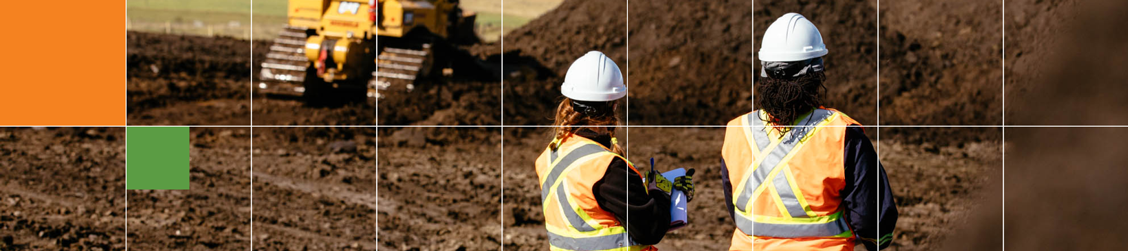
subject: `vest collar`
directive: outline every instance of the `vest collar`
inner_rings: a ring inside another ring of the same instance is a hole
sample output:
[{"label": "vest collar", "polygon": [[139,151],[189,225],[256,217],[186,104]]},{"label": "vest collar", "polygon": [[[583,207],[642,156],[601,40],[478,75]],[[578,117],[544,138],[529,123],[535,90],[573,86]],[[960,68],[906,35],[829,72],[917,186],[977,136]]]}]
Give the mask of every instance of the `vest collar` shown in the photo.
[{"label": "vest collar", "polygon": [[612,138],[610,134],[600,134],[592,130],[584,128],[586,129],[581,129],[576,131],[575,135],[589,139],[598,143],[604,147],[604,148],[611,149]]}]

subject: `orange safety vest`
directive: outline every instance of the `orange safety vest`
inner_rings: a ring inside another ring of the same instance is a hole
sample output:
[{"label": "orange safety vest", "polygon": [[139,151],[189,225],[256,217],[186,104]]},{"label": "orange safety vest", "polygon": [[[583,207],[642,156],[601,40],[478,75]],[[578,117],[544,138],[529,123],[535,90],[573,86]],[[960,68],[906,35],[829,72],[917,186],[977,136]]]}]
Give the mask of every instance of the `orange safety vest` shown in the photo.
[{"label": "orange safety vest", "polygon": [[729,121],[722,153],[730,178],[734,183],[732,194],[737,228],[732,239],[730,250],[854,250],[854,234],[843,216],[842,199],[839,193],[845,186],[844,159],[846,126],[860,124],[842,113],[832,109],[815,109],[782,137],[779,133],[766,122],[767,114],[758,110]]},{"label": "orange safety vest", "polygon": [[579,136],[570,136],[563,139],[558,139],[552,143],[558,146],[555,151],[548,147],[536,160],[536,168],[542,193],[543,212],[549,237],[550,250],[614,250],[619,251],[658,250],[650,245],[640,245],[631,240],[624,226],[610,213],[601,209],[591,188],[602,178],[613,159],[622,158],[631,170],[641,175],[629,161],[592,140]]}]

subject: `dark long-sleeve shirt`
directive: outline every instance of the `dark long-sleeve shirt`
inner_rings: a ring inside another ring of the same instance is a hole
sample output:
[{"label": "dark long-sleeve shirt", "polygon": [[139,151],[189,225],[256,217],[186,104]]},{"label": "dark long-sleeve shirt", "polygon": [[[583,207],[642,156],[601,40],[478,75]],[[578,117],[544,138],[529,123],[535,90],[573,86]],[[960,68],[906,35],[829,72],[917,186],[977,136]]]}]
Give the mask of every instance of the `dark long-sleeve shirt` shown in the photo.
[{"label": "dark long-sleeve shirt", "polygon": [[[635,242],[645,245],[651,245],[659,243],[669,229],[670,215],[670,197],[663,192],[657,189],[648,192],[648,188],[639,174],[629,169],[625,160],[617,158],[612,160],[602,179],[595,183],[592,189],[598,204],[602,209],[613,214],[618,221],[624,224],[629,235]],[[611,139],[610,135],[600,135],[589,130],[581,130],[575,135],[591,139],[610,149]]]},{"label": "dark long-sleeve shirt", "polygon": [[[844,166],[846,184],[841,192],[844,214],[859,241],[869,250],[877,250],[878,246],[883,247],[888,246],[898,215],[886,174],[878,159],[871,142],[859,126],[849,126],[846,132]],[[721,171],[726,204],[731,217],[735,218],[732,190],[732,183],[723,159]]]}]

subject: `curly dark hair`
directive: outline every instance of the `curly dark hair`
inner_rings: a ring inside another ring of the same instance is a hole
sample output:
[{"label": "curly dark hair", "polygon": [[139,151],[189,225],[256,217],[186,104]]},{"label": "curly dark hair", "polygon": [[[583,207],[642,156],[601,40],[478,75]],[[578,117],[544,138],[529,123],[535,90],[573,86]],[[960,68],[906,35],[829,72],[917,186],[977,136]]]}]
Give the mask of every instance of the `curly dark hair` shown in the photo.
[{"label": "curly dark hair", "polygon": [[[782,78],[760,77],[755,88],[755,104],[769,115],[768,121],[775,125],[790,125],[801,116],[822,105],[822,99],[825,95],[826,89],[823,83],[826,77],[824,73],[820,71],[793,78]],[[775,127],[782,135],[788,131],[791,127]]]}]

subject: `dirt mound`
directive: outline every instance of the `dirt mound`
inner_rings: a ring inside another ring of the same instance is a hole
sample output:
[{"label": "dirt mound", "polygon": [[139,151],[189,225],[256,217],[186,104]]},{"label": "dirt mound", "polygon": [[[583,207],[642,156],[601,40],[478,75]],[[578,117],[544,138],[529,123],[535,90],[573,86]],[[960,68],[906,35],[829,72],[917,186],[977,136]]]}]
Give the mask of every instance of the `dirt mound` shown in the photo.
[{"label": "dirt mound", "polygon": [[125,179],[124,128],[60,128],[56,129],[0,128],[0,176],[5,177],[0,183],[0,231],[0,250],[118,250],[124,248]]},{"label": "dirt mound", "polygon": [[[981,236],[970,234],[963,236],[962,242],[977,244],[961,250],[998,250],[1000,245],[996,240],[1005,237],[1007,249],[1075,249],[1080,246],[1092,250],[1119,249],[1128,245],[1128,241],[1109,234],[1128,224],[1128,220],[1120,217],[1092,217],[1102,215],[1114,215],[1128,204],[1128,200],[1114,192],[1128,189],[1123,181],[1128,175],[1123,168],[1128,162],[1123,152],[1123,141],[1128,138],[1126,128],[1008,128],[1005,224],[1005,236]],[[1120,31],[1122,24],[1128,23],[1128,3],[1121,1],[1031,1],[1007,3],[1008,52],[1008,122],[1019,124],[1126,124],[1125,116],[1106,111],[1128,105],[1128,100],[1123,81],[1128,75],[1118,69],[1128,64],[1128,36]],[[971,228],[976,231],[991,228],[989,224],[977,224]],[[996,208],[984,210],[988,212],[1003,210]]]},{"label": "dirt mound", "polygon": [[[506,87],[506,124],[549,124],[559,96],[559,85],[571,62],[591,50],[602,51],[619,64],[627,79],[630,90],[630,123],[655,124],[722,124],[751,108],[751,44],[751,26],[745,21],[752,14],[748,2],[736,1],[711,2],[643,1],[631,2],[631,12],[627,13],[626,2],[571,0],[505,36],[506,61],[521,61],[525,58],[536,59],[535,67],[546,67],[551,74],[542,74],[536,78],[508,81]],[[630,19],[631,61],[627,61],[627,15]],[[627,72],[628,62],[633,68]],[[731,107],[747,107],[738,110]]]},{"label": "dirt mound", "polygon": [[973,124],[978,125],[999,125],[1001,121],[1001,52],[1001,3],[996,1],[961,0],[957,1],[929,1],[893,2],[882,5],[882,124],[945,125]]},{"label": "dirt mound", "polygon": [[1128,76],[1124,71],[1112,70],[1128,65],[1127,36],[1117,30],[1125,19],[1123,12],[1113,12],[1109,10],[1124,10],[1124,5],[1117,1],[1050,1],[1030,3],[1008,5],[1008,15],[1013,12],[1015,16],[1008,24],[1008,86],[1008,122],[1012,124],[1128,124],[1128,117],[1107,115],[1089,111],[1100,111],[1123,105],[1128,96],[1123,83]]},{"label": "dirt mound", "polygon": [[[1001,7],[999,2],[962,0],[958,1],[904,1],[882,4],[881,45],[881,123],[897,125],[999,125],[1001,121],[1002,90],[1001,85],[1001,27],[1000,23]],[[949,128],[934,130],[909,130],[899,128],[886,131],[889,138],[917,144],[926,142],[943,145],[950,145],[974,141],[998,141],[999,134],[967,134],[968,130]]]},{"label": "dirt mound", "polygon": [[377,248],[376,217],[376,145],[375,130],[370,128],[256,128],[255,133],[255,171],[255,247],[276,250],[328,250],[373,250]]},{"label": "dirt mound", "polygon": [[629,14],[631,69],[627,73],[631,90],[629,116],[632,124],[724,125],[729,120],[749,111],[751,104],[752,64],[752,28],[749,22],[752,12],[751,1],[632,1]]},{"label": "dirt mound", "polygon": [[[559,93],[559,86],[571,62],[589,51],[596,50],[601,51],[618,64],[622,72],[627,73],[626,48],[626,1],[569,0],[561,3],[558,7],[521,27],[506,34],[504,38],[506,65],[507,69],[531,65],[548,69],[548,74],[532,77],[509,79],[505,82],[504,98],[505,124],[541,125],[551,124],[556,105],[562,97]],[[521,61],[525,64],[513,64]]]}]

